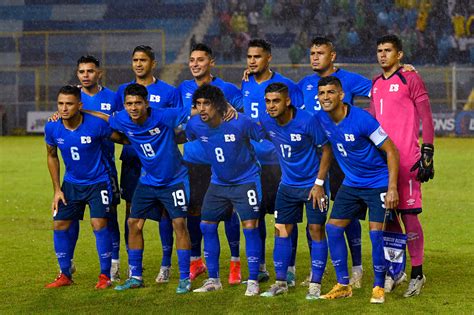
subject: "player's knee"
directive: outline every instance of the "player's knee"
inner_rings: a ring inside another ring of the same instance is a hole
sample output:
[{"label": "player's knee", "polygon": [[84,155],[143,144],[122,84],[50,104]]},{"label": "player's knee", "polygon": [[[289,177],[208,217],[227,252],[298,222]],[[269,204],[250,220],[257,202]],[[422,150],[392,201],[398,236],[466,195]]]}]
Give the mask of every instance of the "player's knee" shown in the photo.
[{"label": "player's knee", "polygon": [[69,227],[72,221],[70,220],[56,220],[58,221],[54,221],[53,226],[54,230],[67,230]]},{"label": "player's knee", "polygon": [[247,221],[242,221],[242,224],[243,228],[247,229],[251,229],[256,228],[257,224],[257,220],[245,220]]},{"label": "player's knee", "polygon": [[189,207],[188,210],[188,216],[200,216],[201,214],[201,208],[199,207]]},{"label": "player's knee", "polygon": [[91,224],[92,228],[96,231],[100,230],[106,227],[107,225],[108,220],[105,218],[91,218]]},{"label": "player's knee", "polygon": [[140,219],[132,218],[128,218],[127,222],[129,229],[129,233],[132,234],[136,234],[142,232],[143,226],[144,225],[140,224]]},{"label": "player's knee", "polygon": [[316,224],[309,224],[308,227],[309,232],[312,240],[316,241],[320,241],[324,239],[325,237],[325,230],[324,225]]},{"label": "player's knee", "polygon": [[188,233],[186,222],[184,218],[177,218],[172,220],[173,229],[174,229],[176,234],[179,235],[185,234]]},{"label": "player's knee", "polygon": [[289,237],[289,236],[292,232],[293,228],[293,224],[277,224],[279,223],[275,224],[275,236],[280,237]]},{"label": "player's knee", "polygon": [[383,228],[383,223],[379,222],[371,221],[369,223],[369,227],[370,231],[381,231]]}]

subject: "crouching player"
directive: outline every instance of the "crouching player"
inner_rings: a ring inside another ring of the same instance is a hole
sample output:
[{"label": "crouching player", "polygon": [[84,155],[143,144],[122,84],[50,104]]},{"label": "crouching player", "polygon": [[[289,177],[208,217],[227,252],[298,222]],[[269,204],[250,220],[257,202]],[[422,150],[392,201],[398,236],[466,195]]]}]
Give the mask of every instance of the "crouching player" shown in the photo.
[{"label": "crouching player", "polygon": [[[81,90],[74,86],[64,86],[59,91],[57,99],[57,106],[60,120],[48,122],[45,127],[45,138],[47,149],[47,162],[53,185],[54,195],[52,206],[54,222],[54,246],[61,272],[55,281],[45,287],[50,288],[65,286],[72,284],[71,269],[71,259],[75,243],[70,230],[71,223],[82,219],[86,205],[89,205],[91,221],[95,236],[100,265],[100,271],[99,280],[96,286],[97,289],[104,289],[111,286],[110,275],[112,251],[112,240],[107,225],[110,207],[111,187],[102,149],[106,141],[112,135],[112,129],[103,121],[86,113],[81,113]],[[57,151],[59,147],[66,168],[62,186],[60,186],[60,165]]]},{"label": "crouching player", "polygon": [[147,99],[148,93],[146,88],[139,84],[134,83],[127,86],[125,90],[125,110],[114,114],[110,117],[98,112],[92,112],[97,116],[107,120],[112,128],[126,135],[142,163],[142,174],[132,199],[131,212],[128,222],[129,231],[128,252],[129,269],[131,274],[124,284],[115,287],[116,291],[143,287],[142,270],[142,265],[144,245],[143,232],[144,223],[147,218],[160,220],[162,213],[156,213],[159,204],[163,205],[172,221],[176,236],[176,244],[180,277],[179,284],[175,292],[179,294],[189,292],[191,287],[189,276],[190,258],[190,241],[186,223],[189,188],[187,170],[184,165],[181,154],[176,144],[174,129],[187,119],[189,113],[182,109],[150,109]]},{"label": "crouching player", "polygon": [[186,127],[186,134],[189,141],[199,140],[204,148],[211,165],[211,182],[204,198],[201,216],[201,228],[204,240],[204,252],[207,263],[209,277],[201,288],[194,290],[194,292],[206,292],[222,289],[219,274],[219,264],[220,246],[217,228],[219,222],[224,220],[228,216],[226,212],[235,209],[241,220],[246,241],[246,253],[249,272],[249,278],[245,295],[250,296],[258,295],[259,291],[258,277],[261,242],[257,226],[260,213],[261,190],[260,185],[260,168],[249,139],[260,141],[264,136],[261,128],[244,115],[238,115],[234,120],[224,121],[224,116],[227,110],[227,102],[220,88],[209,85],[203,85],[196,90],[193,95],[193,102],[200,116],[191,118]]},{"label": "crouching player", "polygon": [[383,247],[383,235],[382,228],[384,220],[385,209],[395,209],[398,204],[397,182],[399,158],[397,149],[376,120],[366,111],[343,103],[344,94],[341,83],[338,78],[330,76],[321,79],[318,84],[318,96],[324,111],[317,116],[333,148],[334,155],[345,175],[344,180],[335,199],[329,221],[326,227],[331,258],[336,271],[337,283],[332,290],[320,298],[327,299],[334,299],[352,296],[347,264],[347,249],[344,234],[344,229],[352,220],[357,218],[361,203],[365,203],[369,209],[369,220],[370,236],[372,244],[372,254],[373,268],[375,276],[372,294],[371,303],[384,303],[384,284],[386,271]]},{"label": "crouching player", "polygon": [[[327,261],[327,254],[328,250],[324,227],[328,206],[325,192],[323,187],[328,171],[332,157],[331,149],[325,135],[315,117],[306,111],[298,109],[291,104],[287,86],[282,83],[272,83],[265,90],[266,114],[260,116],[260,121],[268,139],[274,144],[278,155],[282,171],[282,177],[277,193],[275,205],[275,242],[273,255],[276,275],[276,283],[267,291],[260,295],[270,297],[288,292],[287,277],[287,271],[292,252],[292,240],[291,235],[294,225],[302,221],[302,211],[305,204],[309,231],[312,239],[311,248],[311,259],[312,271],[307,299],[318,299],[321,291],[321,281]],[[322,156],[320,161],[318,149],[322,151]]]}]

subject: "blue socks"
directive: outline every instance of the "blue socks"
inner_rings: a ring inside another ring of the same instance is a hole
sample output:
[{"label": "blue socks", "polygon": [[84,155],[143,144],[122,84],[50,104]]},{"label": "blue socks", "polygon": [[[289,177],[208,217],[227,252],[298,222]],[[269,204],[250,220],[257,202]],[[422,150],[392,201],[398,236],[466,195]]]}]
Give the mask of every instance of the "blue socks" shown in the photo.
[{"label": "blue socks", "polygon": [[162,245],[162,249],[163,253],[162,259],[161,266],[166,267],[171,266],[171,260],[173,245],[173,231],[172,220],[168,217],[162,216],[159,225],[159,232]]},{"label": "blue socks", "polygon": [[297,247],[298,239],[298,224],[294,224],[293,227],[293,229],[291,235],[290,234],[292,244],[291,255],[290,260],[288,266],[295,266],[296,262]]},{"label": "blue socks", "polygon": [[266,260],[265,255],[266,251],[265,243],[267,234],[266,231],[266,227],[265,218],[264,216],[260,216],[258,228],[260,239],[261,244],[260,246],[261,250],[259,258],[260,264],[265,264]]},{"label": "blue socks", "polygon": [[191,244],[191,257],[201,257],[201,244],[203,236],[200,226],[201,220],[201,216],[196,216],[188,215],[187,218],[187,227],[189,232]]},{"label": "blue socks", "polygon": [[142,267],[143,253],[143,249],[128,249],[128,259],[131,276],[140,280],[142,279]]},{"label": "blue socks", "polygon": [[231,254],[231,257],[239,257],[240,255],[240,221],[238,216],[236,212],[233,211],[232,215],[230,219],[224,222],[225,226],[225,230],[226,236],[228,241]]},{"label": "blue socks", "polygon": [[109,219],[108,220],[107,227],[109,231],[112,243],[112,259],[117,260],[119,259],[120,243],[120,234],[119,225],[117,219],[117,213],[115,209],[115,213],[111,213],[111,215]]},{"label": "blue socks", "polygon": [[321,241],[312,241],[311,258],[311,267],[312,275],[311,282],[316,283],[321,283],[324,271],[327,263],[328,251],[328,247],[327,240],[325,239]]},{"label": "blue socks", "polygon": [[[246,241],[246,253],[248,265],[249,273],[249,280],[257,280],[259,271],[260,262],[260,258],[262,254],[262,243],[260,237],[259,228],[249,229],[243,229],[243,230]],[[285,280],[286,278],[286,269],[285,271]]]},{"label": "blue socks", "polygon": [[178,263],[180,275],[180,280],[189,278],[190,276],[190,260],[191,250],[187,249],[177,249]]},{"label": "blue socks", "polygon": [[383,244],[383,231],[370,231],[370,236],[372,244],[372,255],[374,274],[374,286],[384,287],[384,283],[385,279],[386,269],[384,253]]},{"label": "blue socks", "polygon": [[[218,232],[217,233],[218,224],[212,224],[201,222],[200,225],[201,229],[204,239],[204,256],[206,260],[208,271],[209,278],[219,278],[219,266],[220,246]],[[258,274],[258,267],[257,272]]]},{"label": "blue socks", "polygon": [[69,238],[70,244],[70,249],[69,256],[70,254],[70,259],[73,259],[74,255],[75,248],[78,240],[80,227],[79,220],[73,220],[67,230]]},{"label": "blue socks", "polygon": [[327,224],[326,229],[328,237],[328,241],[332,262],[335,269],[338,283],[345,285],[349,285],[349,277],[347,263],[347,251],[346,242],[344,236],[344,228],[336,226],[331,224]]},{"label": "blue socks", "polygon": [[70,255],[72,244],[70,239],[68,230],[54,230],[53,234],[54,246],[56,255],[61,272],[71,279],[70,267],[71,267],[71,257]]},{"label": "blue socks", "polygon": [[105,227],[99,230],[95,230],[94,232],[96,239],[96,246],[99,257],[100,267],[101,271],[100,273],[110,277],[111,262],[112,250],[112,241],[111,236],[107,227]]},{"label": "blue socks", "polygon": [[348,241],[352,259],[352,266],[362,266],[361,239],[361,225],[359,219],[353,219],[345,229],[346,236]]},{"label": "blue socks", "polygon": [[276,278],[277,281],[286,281],[287,277],[287,273],[288,267],[292,254],[292,237],[281,237],[275,236],[275,241],[273,255]]}]

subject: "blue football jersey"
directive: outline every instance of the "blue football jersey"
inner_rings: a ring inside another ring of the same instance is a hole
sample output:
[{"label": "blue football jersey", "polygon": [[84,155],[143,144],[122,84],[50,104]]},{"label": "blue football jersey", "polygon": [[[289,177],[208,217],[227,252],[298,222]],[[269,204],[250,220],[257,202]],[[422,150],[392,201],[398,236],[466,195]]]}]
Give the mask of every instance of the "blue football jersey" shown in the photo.
[{"label": "blue football jersey", "polygon": [[[83,104],[82,108],[87,110],[98,111],[110,115],[119,109],[116,102],[116,94],[111,90],[105,87],[101,87],[100,91],[96,95],[91,96],[81,91],[81,100]],[[115,150],[114,143],[110,140],[104,142],[104,153],[108,162],[109,170],[113,175],[117,175],[117,171],[115,165]]]},{"label": "blue football jersey", "polygon": [[380,188],[388,186],[388,169],[386,159],[384,152],[378,149],[388,137],[376,119],[370,115],[367,111],[347,104],[348,108],[347,116],[336,125],[326,112],[322,111],[316,117],[319,121],[328,139],[332,146],[334,156],[345,174],[344,185],[359,188]]},{"label": "blue football jersey", "polygon": [[61,153],[65,166],[65,172],[63,180],[74,184],[85,185],[89,185],[110,180],[107,171],[106,159],[103,152],[103,143],[110,137],[112,130],[105,121],[83,112],[83,121],[76,129],[72,131],[65,128],[61,119],[55,122],[48,122],[45,127],[45,140],[48,145],[58,147]]},{"label": "blue football jersey", "polygon": [[[147,86],[149,106],[152,108],[172,108],[181,106],[179,95],[177,89],[173,86],[163,81],[157,79],[155,82]],[[124,110],[124,92],[127,86],[132,83],[136,83],[136,81],[133,81],[120,85],[116,93],[117,97],[118,110]],[[126,145],[123,148],[120,159],[124,161],[132,161],[137,158],[135,151],[130,146]]]},{"label": "blue football jersey", "polygon": [[253,182],[258,178],[260,171],[260,167],[257,161],[253,147],[250,143],[250,139],[258,141],[264,138],[263,130],[260,126],[245,115],[239,114],[236,118],[223,123],[216,128],[212,128],[202,121],[199,116],[192,117],[189,121],[186,128],[186,135],[190,141],[199,140],[203,147],[212,170],[211,183],[222,185],[235,185]]},{"label": "blue football jersey", "polygon": [[[226,99],[235,109],[239,110],[243,108],[241,91],[233,84],[225,81],[217,77],[214,76],[210,84],[221,89]],[[192,141],[184,144],[184,160],[190,163],[199,164],[209,164],[209,162],[206,158],[206,155],[202,146],[198,141]],[[198,86],[194,79],[192,80],[187,80],[182,82],[178,88],[178,90],[183,106],[191,108],[192,104],[193,93],[198,89]]]},{"label": "blue football jersey", "polygon": [[294,112],[294,118],[284,126],[280,126],[275,119],[266,114],[260,116],[261,124],[267,137],[273,144],[277,152],[281,167],[282,173],[282,177],[281,182],[288,186],[304,188],[313,186],[319,170],[320,159],[318,149],[327,143],[326,137],[321,128],[319,123],[313,115],[301,109],[293,108]]},{"label": "blue football jersey", "polygon": [[[291,80],[276,72],[273,72],[272,76],[269,80],[259,83],[256,82],[254,76],[249,76],[249,81],[242,81],[243,106],[245,114],[257,122],[260,116],[266,112],[265,95],[265,88],[272,83],[283,83],[287,85],[289,89],[289,94],[292,104],[296,107],[301,109],[304,105],[303,96],[298,86]],[[254,143],[255,149],[259,162],[264,165],[278,164],[278,158],[273,145],[267,140],[258,143]]]},{"label": "blue football jersey", "polygon": [[187,119],[189,113],[181,108],[171,108],[166,109],[149,109],[149,116],[145,122],[141,125],[134,123],[125,110],[116,113],[109,118],[110,126],[126,135],[139,158],[142,165],[142,173],[140,179],[141,184],[153,186],[168,186],[177,184],[183,181],[187,175],[187,170],[182,159],[181,154],[175,141],[175,136],[174,129]]},{"label": "blue football jersey", "polygon": [[[353,105],[354,97],[357,96],[369,97],[372,84],[372,81],[358,74],[341,69],[338,69],[331,75],[336,77],[341,81],[343,90],[345,94],[343,102]],[[313,113],[317,112],[321,110],[321,106],[318,99],[318,83],[321,78],[318,74],[313,74],[303,78],[298,84],[304,96],[305,109],[310,112]]]}]

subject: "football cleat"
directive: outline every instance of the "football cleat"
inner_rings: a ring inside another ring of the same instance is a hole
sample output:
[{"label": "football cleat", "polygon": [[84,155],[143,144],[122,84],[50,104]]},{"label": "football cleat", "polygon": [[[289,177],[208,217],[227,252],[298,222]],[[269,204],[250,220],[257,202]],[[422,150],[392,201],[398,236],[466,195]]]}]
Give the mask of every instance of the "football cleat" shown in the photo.
[{"label": "football cleat", "polygon": [[260,295],[260,296],[265,297],[273,297],[275,296],[284,294],[288,292],[288,287],[287,282],[283,281],[277,281],[275,284],[271,285],[271,287],[265,292],[261,294]]},{"label": "football cleat", "polygon": [[247,283],[247,288],[245,294],[245,296],[257,296],[259,293],[260,292],[259,285],[258,281],[252,280],[248,280]]},{"label": "football cleat", "polygon": [[111,279],[107,276],[104,274],[100,274],[99,276],[99,280],[96,285],[95,288],[98,289],[105,289],[111,286],[112,284]]},{"label": "football cleat", "polygon": [[230,285],[233,285],[240,284],[241,280],[241,265],[240,261],[231,261],[230,264],[229,272],[229,276],[228,281]]},{"label": "football cleat", "polygon": [[397,280],[393,280],[391,276],[387,274],[386,275],[384,287],[384,291],[387,293],[391,292],[398,286],[403,282],[406,281],[407,277],[406,273],[403,272],[399,277]]},{"label": "football cleat", "polygon": [[197,289],[193,290],[193,292],[198,293],[210,292],[213,291],[222,290],[222,285],[219,279],[212,278],[208,278],[204,283],[203,286]]},{"label": "football cleat", "polygon": [[155,280],[157,284],[158,283],[160,284],[164,283],[168,283],[170,278],[170,271],[171,267],[167,266],[163,266],[159,268],[161,269],[160,270]]},{"label": "football cleat", "polygon": [[311,282],[312,275],[312,271],[305,279],[305,280],[300,283],[301,286],[305,286],[308,287]]},{"label": "football cleat", "polygon": [[110,270],[111,276],[111,281],[114,282],[118,282],[121,280],[120,277],[120,263],[118,262],[112,262],[111,267],[111,272]]},{"label": "football cleat", "polygon": [[381,286],[377,286],[373,288],[372,292],[372,296],[370,300],[370,303],[375,304],[381,304],[385,302],[385,292],[384,288],[380,287]]},{"label": "football cleat", "polygon": [[73,259],[71,259],[70,272],[71,275],[75,273],[76,271],[76,267]]},{"label": "football cleat", "polygon": [[123,291],[125,290],[139,288],[144,287],[144,282],[145,281],[134,278],[131,277],[127,279],[123,285],[117,285],[114,289],[119,291]]},{"label": "football cleat", "polygon": [[294,272],[288,271],[287,272],[287,283],[288,287],[295,287],[296,285],[296,276]]},{"label": "football cleat", "polygon": [[415,279],[411,279],[407,290],[404,294],[403,296],[406,298],[419,295],[426,282],[426,278],[424,274],[422,277],[418,277]]},{"label": "football cleat", "polygon": [[320,296],[321,299],[330,299],[347,298],[352,296],[352,287],[349,285],[344,285],[337,283],[331,290],[331,291],[324,295]]},{"label": "football cleat", "polygon": [[270,277],[269,274],[270,273],[266,270],[262,271],[259,271],[258,275],[258,279],[257,277],[259,283],[263,283],[269,281]]},{"label": "football cleat", "polygon": [[64,274],[62,273],[60,273],[54,281],[46,285],[45,288],[56,288],[64,286],[68,286],[72,284],[74,284],[73,283],[72,279],[71,279]]},{"label": "football cleat", "polygon": [[[185,278],[187,279],[180,279],[178,286],[176,289],[176,293],[179,294],[183,294],[187,293],[191,291],[191,282],[189,278]],[[169,271],[169,268],[168,269]]]},{"label": "football cleat", "polygon": [[358,289],[362,287],[362,283],[363,271],[362,269],[353,269],[352,271],[352,275],[350,279],[349,284],[354,288]]},{"label": "football cleat", "polygon": [[191,261],[190,266],[190,280],[192,281],[196,279],[197,277],[205,272],[206,272],[207,268],[200,257],[199,259]]},{"label": "football cleat", "polygon": [[312,300],[319,299],[321,294],[321,284],[317,283],[310,283],[309,286],[307,296],[306,294],[306,299],[308,300]]}]

